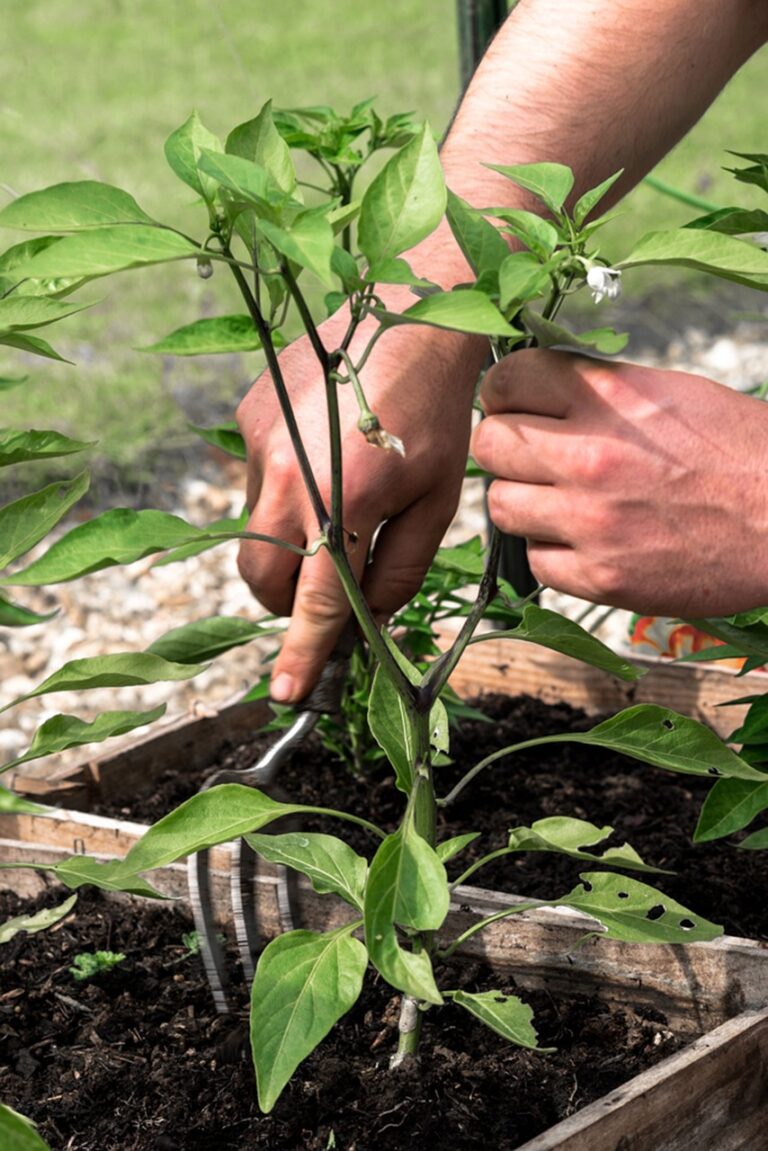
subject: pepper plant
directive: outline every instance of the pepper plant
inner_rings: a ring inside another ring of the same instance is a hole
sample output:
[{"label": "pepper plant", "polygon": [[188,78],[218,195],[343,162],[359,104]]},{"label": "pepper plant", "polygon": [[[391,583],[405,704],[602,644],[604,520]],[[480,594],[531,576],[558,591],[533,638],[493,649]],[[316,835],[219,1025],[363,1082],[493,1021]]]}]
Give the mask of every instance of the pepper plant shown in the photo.
[{"label": "pepper plant", "polygon": [[[504,612],[507,626],[491,634],[543,645],[632,681],[641,673],[571,621],[518,597],[497,576],[499,537],[494,531],[483,555],[469,549],[454,558],[478,584],[452,645],[420,668],[375,621],[347,554],[351,536],[345,523],[338,390],[351,389],[359,406],[359,430],[374,450],[407,455],[409,447],[383,426],[366,398],[366,364],[375,343],[397,324],[423,324],[485,336],[496,359],[534,343],[607,355],[619,351],[627,339],[605,326],[577,333],[558,322],[564,299],[587,286],[597,299],[617,295],[623,270],[642,264],[683,262],[762,287],[768,280],[768,255],[747,241],[705,229],[647,236],[623,263],[611,268],[593,245],[601,223],[592,214],[615,177],[570,203],[574,175],[559,163],[516,165],[496,169],[539,201],[540,213],[469,204],[447,189],[429,126],[399,125],[386,142],[402,144],[356,201],[347,178],[358,166],[362,119],[375,142],[382,123],[360,105],[344,129],[327,109],[273,116],[269,104],[221,142],[193,115],[165,145],[170,167],[200,197],[203,223],[196,238],[148,215],[126,191],[91,181],[59,185],[18,198],[0,212],[0,224],[43,234],[0,256],[0,272],[10,280],[0,305],[13,318],[12,343],[47,356],[52,351],[27,329],[79,306],[65,302],[81,286],[114,273],[170,262],[233,275],[245,312],[186,324],[153,345],[156,352],[186,354],[262,350],[317,520],[317,537],[307,549],[247,533],[239,521],[196,527],[163,512],[114,509],[72,529],[38,558],[1,578],[1,587],[53,584],[159,552],[171,559],[232,539],[256,538],[310,557],[322,548],[330,554],[374,666],[367,711],[369,730],[391,764],[402,801],[402,820],[393,832],[378,827],[360,815],[282,802],[242,784],[223,784],[196,795],[155,824],[123,859],[105,864],[81,855],[49,869],[72,889],[89,882],[110,889],[152,893],[145,872],[242,834],[262,857],[302,871],[318,892],[339,895],[350,907],[350,920],[330,932],[292,931],[273,940],[262,954],[252,987],[251,1032],[260,1106],[269,1112],[298,1065],[356,1001],[369,963],[403,998],[394,1066],[417,1056],[422,1015],[450,1000],[510,1041],[534,1049],[538,1042],[528,1005],[493,988],[473,994],[442,985],[434,964],[491,921],[536,906],[567,906],[588,913],[611,939],[679,943],[713,938],[721,930],[644,882],[595,867],[653,872],[629,845],[599,850],[611,829],[564,817],[511,829],[506,845],[462,866],[461,854],[476,836],[471,829],[444,843],[437,838],[437,814],[482,772],[503,761],[508,773],[516,751],[570,740],[623,753],[668,770],[755,784],[765,776],[704,727],[662,706],[632,706],[584,733],[543,737],[501,749],[474,765],[449,793],[441,786],[439,763],[450,747],[444,691],[466,646],[489,638],[476,629],[486,612]],[[238,619],[206,619],[173,630],[144,651],[73,661],[7,707],[48,692],[188,677],[218,653],[260,635],[261,625]],[[492,858],[523,851],[565,852],[589,867],[574,890],[552,900],[519,904],[452,937],[445,923],[453,891]],[[278,354],[288,305],[295,309],[317,359],[327,406],[332,479],[329,501],[324,499],[296,422]],[[433,231],[445,214],[474,278],[450,292],[414,273],[404,254]],[[359,855],[341,838],[319,833],[263,833],[280,816],[320,813],[363,826],[371,836],[370,858]],[[332,180],[326,196],[306,203],[288,144],[306,145]],[[42,727],[22,761],[85,738],[74,717],[58,717]],[[345,309],[346,329],[339,342],[327,346],[306,281],[323,285],[326,306]],[[415,301],[400,314],[387,309],[387,284],[411,286]],[[365,348],[352,352],[352,341],[364,321],[376,323]]]}]

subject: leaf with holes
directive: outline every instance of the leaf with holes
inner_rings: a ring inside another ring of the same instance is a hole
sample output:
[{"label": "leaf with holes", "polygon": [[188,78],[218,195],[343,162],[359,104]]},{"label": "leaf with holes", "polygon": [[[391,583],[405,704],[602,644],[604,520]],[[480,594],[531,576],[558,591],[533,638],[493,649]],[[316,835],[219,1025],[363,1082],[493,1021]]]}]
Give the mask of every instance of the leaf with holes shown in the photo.
[{"label": "leaf with holes", "polygon": [[497,991],[470,993],[460,990],[452,992],[445,992],[446,996],[462,1007],[496,1033],[518,1046],[551,1054],[556,1048],[539,1048],[537,1032],[533,1026],[533,1010],[518,997]]},{"label": "leaf with holes", "polygon": [[630,942],[688,943],[712,940],[723,934],[723,929],[692,912],[655,888],[633,879],[606,873],[591,872],[579,875],[583,882],[567,895],[553,902],[550,906],[565,906],[581,911],[599,921],[605,929],[605,937]]},{"label": "leaf with holes", "polygon": [[556,816],[535,821],[530,827],[520,827],[510,830],[507,845],[509,851],[555,852],[586,861],[599,863],[605,866],[657,873],[663,873],[664,869],[657,868],[645,863],[636,851],[628,843],[605,849],[602,854],[586,851],[585,847],[593,847],[611,836],[613,828],[609,826],[599,827],[589,822],[576,818]]}]

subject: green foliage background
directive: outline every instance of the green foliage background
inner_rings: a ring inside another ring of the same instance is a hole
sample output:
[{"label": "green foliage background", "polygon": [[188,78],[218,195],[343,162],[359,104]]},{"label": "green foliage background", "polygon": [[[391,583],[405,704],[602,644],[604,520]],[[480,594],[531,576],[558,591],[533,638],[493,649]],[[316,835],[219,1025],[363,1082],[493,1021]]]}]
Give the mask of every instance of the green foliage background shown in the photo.
[{"label": "green foliage background", "polygon": [[[450,118],[459,92],[455,0],[391,0],[385,7],[344,0],[288,0],[280,5],[257,0],[147,0],[3,0],[3,52],[0,56],[0,200],[61,180],[99,179],[127,188],[149,212],[199,228],[199,212],[163,162],[162,143],[195,106],[212,130],[221,133],[252,115],[269,95],[278,107],[322,103],[345,108],[373,94],[383,114],[414,109],[442,133]],[[105,287],[106,298],[96,311],[66,322],[56,344],[77,366],[32,364],[30,384],[2,396],[4,425],[56,426],[102,443],[96,467],[96,498],[112,499],[115,487],[126,487],[119,497],[141,501],[143,485],[152,485],[155,500],[196,448],[177,404],[198,424],[227,418],[259,366],[256,357],[164,362],[131,351],[200,316],[240,310],[225,276],[202,282],[190,269],[169,268],[129,274]],[[765,150],[761,99],[767,64],[765,52],[747,65],[696,129],[657,170],[660,177],[723,204],[732,197],[732,179],[720,172],[726,146],[741,151]],[[625,201],[625,213],[606,231],[605,250],[620,252],[652,226],[676,226],[692,213],[644,187]],[[0,374],[20,371],[9,355],[0,362]],[[156,451],[162,443],[168,473],[158,471]],[[758,202],[742,185],[742,201]]]}]

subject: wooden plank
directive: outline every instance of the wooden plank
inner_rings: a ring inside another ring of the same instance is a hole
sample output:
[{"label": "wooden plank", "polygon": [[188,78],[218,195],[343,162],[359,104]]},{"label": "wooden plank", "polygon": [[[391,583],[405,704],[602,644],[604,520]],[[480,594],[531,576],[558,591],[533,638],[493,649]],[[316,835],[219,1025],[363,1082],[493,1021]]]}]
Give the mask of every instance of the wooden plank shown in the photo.
[{"label": "wooden plank", "polygon": [[600,670],[543,648],[517,640],[488,639],[467,648],[451,680],[453,687],[465,698],[489,693],[530,694],[549,703],[566,702],[591,714],[614,712],[637,703],[660,703],[709,725],[723,737],[741,724],[747,705],[720,707],[723,702],[767,690],[768,676],[756,672],[738,679],[731,671],[632,658],[647,673],[638,681],[628,684]]},{"label": "wooden plank", "polygon": [[518,1151],[759,1151],[767,1146],[768,1102],[768,1009],[742,1014],[663,1062],[521,1147]]},{"label": "wooden plank", "polygon": [[[514,977],[523,988],[545,988],[558,995],[596,994],[605,1001],[622,1004],[628,1001],[662,1011],[673,1028],[687,1034],[700,1034],[747,1008],[761,1007],[768,999],[768,944],[726,936],[711,943],[686,946],[628,944],[589,934],[601,928],[591,919],[566,909],[541,909],[501,919],[466,941],[459,953],[481,959],[498,971]],[[83,848],[89,817],[81,813],[62,813],[54,817],[16,816],[14,837],[0,841],[0,861],[57,861]],[[457,888],[451,911],[441,934],[444,944],[462,934],[481,919],[526,902],[518,897],[471,887]],[[329,896],[318,896],[306,880],[301,880],[301,926],[323,931],[349,920],[351,912],[347,905]],[[97,823],[93,840],[88,840],[88,852],[106,859],[124,855],[143,827],[90,816]],[[255,893],[259,921],[267,938],[278,933],[280,923],[274,870],[264,865],[259,872]],[[212,851],[212,869],[216,884],[214,910],[222,925],[232,920],[229,886],[230,853],[227,844]],[[149,879],[157,889],[173,899],[187,900],[186,871],[182,863],[154,871]],[[0,870],[0,886],[14,886],[19,872]]]}]

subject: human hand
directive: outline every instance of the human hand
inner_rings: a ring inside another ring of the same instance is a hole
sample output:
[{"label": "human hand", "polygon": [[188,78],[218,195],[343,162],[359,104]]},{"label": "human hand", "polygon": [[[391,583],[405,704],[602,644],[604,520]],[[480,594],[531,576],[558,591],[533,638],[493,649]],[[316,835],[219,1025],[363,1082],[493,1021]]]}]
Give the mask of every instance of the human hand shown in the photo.
[{"label": "human hand", "polygon": [[532,572],[541,583],[588,600],[652,614],[694,617],[727,614],[768,603],[768,405],[702,377],[622,363],[611,363],[542,350],[517,352],[487,373],[480,396],[488,416],[474,432],[471,450],[480,465],[497,476],[489,491],[489,514],[500,529],[527,538]]},{"label": "human hand", "polygon": [[[357,539],[348,556],[376,618],[387,617],[416,592],[457,506],[468,447],[473,390],[485,342],[434,329],[407,327],[390,331],[382,337],[364,369],[362,380],[368,401],[384,428],[404,441],[406,458],[370,445],[357,428],[358,406],[349,386],[339,388],[344,456],[344,526]],[[239,570],[259,601],[276,614],[292,616],[272,677],[272,697],[282,702],[296,702],[312,688],[350,611],[327,550],[306,558],[262,542],[246,541],[240,547]],[[247,504],[252,511],[247,528],[306,548],[319,536],[319,526],[303,485],[292,444],[267,372],[253,386],[239,407],[238,420],[248,451]],[[300,430],[325,503],[331,492],[325,392],[321,372],[307,338],[302,338],[281,353],[280,360]],[[337,315],[319,329],[328,349],[336,347],[346,326]],[[367,562],[372,540],[381,525],[371,563]],[[370,333],[359,333],[364,345]]]}]

